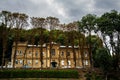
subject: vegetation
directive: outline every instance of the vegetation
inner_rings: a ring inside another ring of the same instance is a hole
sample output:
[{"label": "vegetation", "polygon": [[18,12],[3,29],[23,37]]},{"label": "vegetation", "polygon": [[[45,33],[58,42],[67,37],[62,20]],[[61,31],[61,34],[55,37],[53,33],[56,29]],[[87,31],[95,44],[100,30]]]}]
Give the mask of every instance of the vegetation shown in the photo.
[{"label": "vegetation", "polygon": [[[42,45],[45,43],[49,43],[50,45],[50,51],[51,53],[52,45],[51,43],[54,42],[58,43],[61,45],[66,45],[66,47],[71,46],[72,46],[72,50],[74,54],[74,63],[76,67],[76,62],[75,51],[74,46],[78,46],[82,56],[84,51],[83,48],[83,46],[85,46],[89,48],[89,52],[91,67],[91,72],[94,71],[95,68],[99,68],[103,73],[103,78],[107,80],[108,79],[110,78],[110,75],[117,75],[117,77],[120,76],[116,74],[118,74],[120,70],[120,13],[115,10],[110,10],[112,11],[108,12],[105,13],[99,17],[93,14],[88,14],[84,16],[83,16],[81,20],[76,22],[72,22],[67,24],[60,24],[60,22],[58,18],[52,17],[43,18],[35,17],[31,17],[30,20],[28,15],[21,13],[17,13],[6,11],[1,11],[0,14],[0,34],[1,32],[0,39],[0,59],[1,69],[3,69],[3,65],[4,67],[9,60],[10,62],[11,57],[11,53],[13,41],[16,45],[16,48],[14,52],[14,62],[16,53],[17,45],[19,41],[23,42],[27,42],[30,44]],[[40,49],[41,53],[40,57],[41,67],[42,65],[42,46]],[[32,26],[32,28],[28,29],[30,22]],[[67,53],[67,48],[66,50],[66,55]],[[83,57],[81,57],[82,59],[83,61]],[[113,73],[118,72],[115,74]]]},{"label": "vegetation", "polygon": [[5,71],[0,71],[0,78],[78,78],[79,77],[78,72],[79,71],[73,70],[3,70]]}]

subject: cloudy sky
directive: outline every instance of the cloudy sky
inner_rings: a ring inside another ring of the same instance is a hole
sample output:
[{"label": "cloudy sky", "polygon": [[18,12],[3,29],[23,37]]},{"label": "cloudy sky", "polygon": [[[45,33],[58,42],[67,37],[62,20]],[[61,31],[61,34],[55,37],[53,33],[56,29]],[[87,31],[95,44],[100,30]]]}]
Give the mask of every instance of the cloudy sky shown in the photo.
[{"label": "cloudy sky", "polygon": [[18,12],[25,13],[31,17],[42,17],[53,16],[59,18],[61,23],[68,23],[74,21],[79,20],[84,16],[89,13],[98,15],[98,16],[106,12],[110,12],[109,11],[114,9],[120,12],[120,0],[0,0],[0,11],[5,10],[13,12]]}]

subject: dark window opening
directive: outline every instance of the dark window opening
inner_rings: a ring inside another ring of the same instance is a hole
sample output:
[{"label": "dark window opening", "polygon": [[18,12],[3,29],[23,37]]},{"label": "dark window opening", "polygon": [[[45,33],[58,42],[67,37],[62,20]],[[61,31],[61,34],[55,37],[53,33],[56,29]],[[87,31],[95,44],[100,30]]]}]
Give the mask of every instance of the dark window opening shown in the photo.
[{"label": "dark window opening", "polygon": [[64,56],[64,52],[63,53],[62,51],[61,56]]},{"label": "dark window opening", "polygon": [[70,52],[67,52],[67,56],[70,56]]},{"label": "dark window opening", "polygon": [[52,67],[55,68],[57,66],[57,62],[51,62]]},{"label": "dark window opening", "polygon": [[55,49],[52,49],[51,52],[52,56],[55,56]]}]

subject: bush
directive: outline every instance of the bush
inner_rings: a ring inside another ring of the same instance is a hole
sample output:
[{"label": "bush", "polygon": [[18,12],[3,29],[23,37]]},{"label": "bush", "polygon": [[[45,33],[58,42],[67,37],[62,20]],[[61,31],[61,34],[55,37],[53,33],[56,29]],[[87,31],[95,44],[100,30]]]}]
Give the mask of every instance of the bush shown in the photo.
[{"label": "bush", "polygon": [[0,71],[0,78],[78,78],[79,74],[78,76],[78,71],[74,70],[2,70],[4,71]]}]

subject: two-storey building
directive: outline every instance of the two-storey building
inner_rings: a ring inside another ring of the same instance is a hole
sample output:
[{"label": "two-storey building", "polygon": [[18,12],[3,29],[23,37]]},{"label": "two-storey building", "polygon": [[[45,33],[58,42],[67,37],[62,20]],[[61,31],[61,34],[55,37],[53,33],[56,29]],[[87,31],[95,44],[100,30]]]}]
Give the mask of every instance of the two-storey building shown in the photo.
[{"label": "two-storey building", "polygon": [[[25,67],[30,68],[59,68],[88,68],[90,67],[90,60],[88,51],[88,47],[86,46],[85,45],[82,49],[80,48],[78,47],[80,46],[74,46],[74,48],[72,46],[62,46],[56,43],[51,43],[52,47],[51,45],[51,48],[49,43],[44,44],[42,47],[42,52],[39,50],[41,50],[41,46],[39,45],[29,45],[29,44],[25,42],[23,43],[18,43],[17,48],[17,50],[15,51],[15,44],[13,44],[11,60],[12,66],[14,62],[16,68],[21,68]],[[74,53],[73,50],[73,48],[74,49]],[[14,53],[16,52],[17,53],[16,54]],[[15,57],[13,56],[15,55]]]}]

